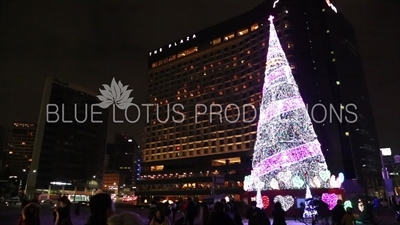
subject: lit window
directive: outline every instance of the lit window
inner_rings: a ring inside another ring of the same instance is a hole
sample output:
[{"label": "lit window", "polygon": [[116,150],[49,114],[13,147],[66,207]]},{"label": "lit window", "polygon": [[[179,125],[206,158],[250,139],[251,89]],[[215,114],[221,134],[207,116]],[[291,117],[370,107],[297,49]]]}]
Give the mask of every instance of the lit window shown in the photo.
[{"label": "lit window", "polygon": [[349,132],[345,132],[345,135],[348,136],[349,136]]},{"label": "lit window", "polygon": [[294,48],[294,44],[292,43],[288,43],[288,48],[290,49]]},{"label": "lit window", "polygon": [[213,46],[214,45],[221,43],[221,38],[216,38],[218,39],[214,39],[212,42]]},{"label": "lit window", "polygon": [[9,151],[9,154],[13,154],[13,152],[11,151]]},{"label": "lit window", "polygon": [[251,27],[251,31],[253,31],[259,28],[259,26],[256,22],[256,24],[253,24]]},{"label": "lit window", "polygon": [[336,81],[336,84],[339,85],[340,85],[340,81]]},{"label": "lit window", "polygon": [[334,51],[331,51],[331,54],[334,54]]},{"label": "lit window", "polygon": [[294,64],[290,64],[290,68],[293,70],[297,68],[296,67]]},{"label": "lit window", "polygon": [[22,141],[21,145],[25,145],[27,143],[23,142]]},{"label": "lit window", "polygon": [[330,30],[327,30],[326,33],[330,33]]},{"label": "lit window", "polygon": [[325,8],[324,9],[323,7],[322,12],[325,12]]},{"label": "lit window", "polygon": [[230,34],[224,37],[225,42],[226,41],[227,41],[234,38],[234,34]]},{"label": "lit window", "polygon": [[247,54],[250,54],[252,52],[249,50],[248,49]]},{"label": "lit window", "polygon": [[180,58],[196,52],[198,51],[198,48],[196,47],[192,47],[194,48],[191,48],[185,51],[178,54],[177,58]]},{"label": "lit window", "polygon": [[333,57],[332,62],[335,62],[337,60],[334,58]]},{"label": "lit window", "polygon": [[239,37],[240,36],[241,36],[248,33],[250,31],[247,29],[245,29],[238,32]]}]

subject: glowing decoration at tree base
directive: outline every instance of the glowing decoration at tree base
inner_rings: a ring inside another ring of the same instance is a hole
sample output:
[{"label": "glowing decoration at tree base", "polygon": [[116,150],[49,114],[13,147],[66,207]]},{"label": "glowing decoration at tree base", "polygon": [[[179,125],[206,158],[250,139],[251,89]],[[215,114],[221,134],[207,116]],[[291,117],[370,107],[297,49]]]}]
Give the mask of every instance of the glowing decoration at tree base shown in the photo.
[{"label": "glowing decoration at tree base", "polygon": [[261,209],[262,207],[263,209],[263,203],[262,199],[261,192],[259,189],[257,192],[256,199],[256,203],[257,203],[256,207]]},{"label": "glowing decoration at tree base", "polygon": [[317,215],[317,211],[315,207],[312,205],[312,201],[313,195],[312,197],[311,191],[309,186],[308,185],[306,189],[305,202],[305,208],[303,214],[303,218],[311,218],[316,215]]},{"label": "glowing decoration at tree base", "polygon": [[258,191],[256,183],[260,180],[264,185],[262,190],[303,189],[308,185],[321,188],[330,188],[330,173],[329,171],[305,104],[301,96],[290,66],[281,45],[273,23],[273,18],[271,15],[270,22],[269,41],[263,90],[262,103],[260,107],[260,113],[257,130],[257,134],[253,157],[252,171],[250,177],[246,177],[244,187],[245,191]]},{"label": "glowing decoration at tree base", "polygon": [[273,178],[271,181],[270,186],[274,189],[279,190],[279,184],[277,180]]},{"label": "glowing decoration at tree base", "polygon": [[294,198],[291,196],[289,195],[285,196],[279,195],[274,198],[274,203],[279,202],[281,203],[282,207],[282,208],[284,211],[288,211],[294,204]]},{"label": "glowing decoration at tree base", "polygon": [[262,196],[262,199],[263,209],[269,208],[268,207],[270,203],[270,201],[268,196]]},{"label": "glowing decoration at tree base", "polygon": [[333,175],[331,176],[330,181],[330,186],[333,188],[340,188],[342,186],[342,182],[343,184],[345,177],[344,179],[344,175],[343,173],[339,173],[338,177],[337,178]]},{"label": "glowing decoration at tree base", "polygon": [[321,199],[321,200],[327,204],[330,210],[331,210],[336,206],[338,199],[339,199],[337,195],[332,193],[332,194],[327,193],[323,193]]},{"label": "glowing decoration at tree base", "polygon": [[354,208],[352,206],[352,202],[349,200],[348,200],[344,202],[344,209],[347,211],[348,208]]}]

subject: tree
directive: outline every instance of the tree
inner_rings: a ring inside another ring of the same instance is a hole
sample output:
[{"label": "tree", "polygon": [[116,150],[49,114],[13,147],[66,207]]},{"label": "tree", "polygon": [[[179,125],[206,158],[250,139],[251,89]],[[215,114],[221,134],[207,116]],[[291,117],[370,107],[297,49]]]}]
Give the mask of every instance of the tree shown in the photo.
[{"label": "tree", "polygon": [[307,184],[312,188],[330,188],[329,178],[331,174],[329,171],[318,140],[311,121],[288,62],[285,54],[280,44],[273,22],[273,18],[271,15],[270,20],[269,43],[262,100],[260,108],[260,114],[258,123],[256,143],[254,149],[252,171],[251,175],[245,179],[245,188],[249,191],[257,190],[256,184],[260,181],[264,183],[262,190],[283,189],[305,189]]}]

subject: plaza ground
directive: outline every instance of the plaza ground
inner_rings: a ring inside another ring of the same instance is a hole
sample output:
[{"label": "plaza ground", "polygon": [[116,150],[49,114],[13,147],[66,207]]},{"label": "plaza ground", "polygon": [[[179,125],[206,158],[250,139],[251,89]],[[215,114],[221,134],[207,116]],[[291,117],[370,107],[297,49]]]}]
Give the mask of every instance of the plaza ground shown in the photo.
[{"label": "plaza ground", "polygon": [[[0,206],[0,225],[15,225],[17,222],[20,215],[20,204],[10,206]],[[137,213],[142,216],[145,225],[149,224],[148,223],[147,217],[148,213],[148,208],[127,207],[126,205],[117,205],[117,213],[127,211],[131,211]],[[53,225],[53,217],[50,203],[45,205],[41,205],[41,225]],[[395,212],[391,210],[385,210],[379,218],[380,221],[380,225],[399,225],[400,223],[395,220]],[[82,206],[81,211],[79,216],[73,214],[71,215],[74,225],[84,225],[87,219],[89,214],[89,210],[87,206]],[[291,220],[287,220],[287,225],[303,225],[305,224],[295,221]],[[247,225],[247,220],[244,220],[244,225]],[[201,225],[198,222],[197,225]],[[72,213],[74,212],[72,208]]]}]

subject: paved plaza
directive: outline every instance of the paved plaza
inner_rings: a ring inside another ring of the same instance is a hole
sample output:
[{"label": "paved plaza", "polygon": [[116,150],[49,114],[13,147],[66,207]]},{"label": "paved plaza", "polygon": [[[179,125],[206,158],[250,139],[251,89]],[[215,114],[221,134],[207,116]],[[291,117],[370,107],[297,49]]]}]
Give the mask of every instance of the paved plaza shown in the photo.
[{"label": "paved plaza", "polygon": [[[0,206],[0,225],[14,225],[16,224],[20,214],[20,205],[6,207],[4,206]],[[41,225],[53,225],[53,217],[51,207],[50,205],[42,205],[41,210]],[[73,225],[84,225],[88,217],[89,213],[89,208],[82,205],[80,215],[78,216],[74,214],[71,215],[73,221]],[[399,225],[400,223],[395,221],[394,211],[387,210],[383,214],[379,219],[380,221],[380,225]],[[117,213],[128,211],[132,211],[141,215],[146,225],[148,224],[147,216],[148,214],[148,208],[137,208],[117,207]],[[303,225],[305,224],[300,222],[291,220],[287,220],[287,225]],[[244,225],[247,225],[247,220],[244,220]],[[196,225],[202,225],[198,220]],[[322,222],[318,224],[323,225]],[[311,224],[310,222],[306,224]]]}]

